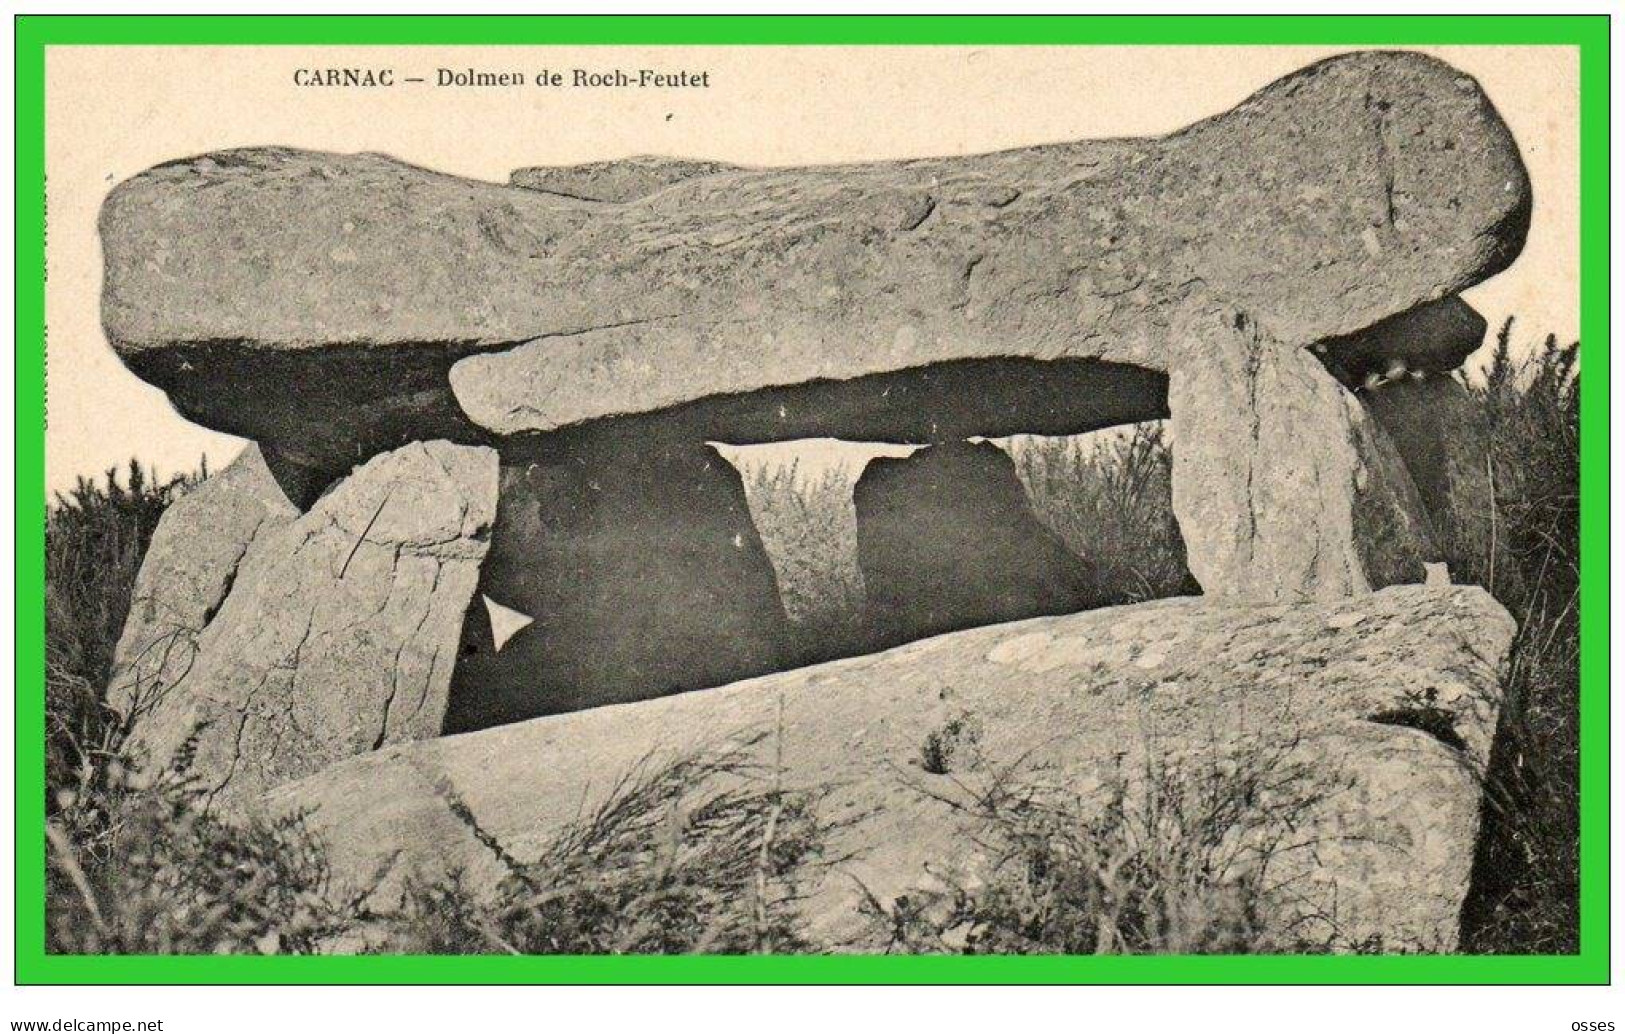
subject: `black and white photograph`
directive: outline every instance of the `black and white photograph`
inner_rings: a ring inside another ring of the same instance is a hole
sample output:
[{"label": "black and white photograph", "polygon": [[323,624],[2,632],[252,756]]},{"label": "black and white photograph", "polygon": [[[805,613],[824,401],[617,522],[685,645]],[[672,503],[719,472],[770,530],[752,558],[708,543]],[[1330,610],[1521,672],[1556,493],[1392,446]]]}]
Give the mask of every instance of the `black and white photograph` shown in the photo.
[{"label": "black and white photograph", "polygon": [[47,51],[46,952],[77,956],[1570,955],[1579,946],[1579,56],[1567,47],[338,47],[78,47]]}]

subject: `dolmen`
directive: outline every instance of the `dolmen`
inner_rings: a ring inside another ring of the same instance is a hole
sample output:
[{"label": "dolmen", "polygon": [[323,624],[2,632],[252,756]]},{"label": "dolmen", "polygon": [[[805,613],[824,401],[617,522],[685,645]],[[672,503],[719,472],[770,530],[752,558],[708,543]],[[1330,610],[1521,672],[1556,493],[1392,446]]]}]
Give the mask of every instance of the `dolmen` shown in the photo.
[{"label": "dolmen", "polygon": [[[1418,53],[1360,52],[1323,61],[1275,82],[1228,111],[1161,138],[1058,143],[982,155],[780,169],[649,158],[515,172],[507,185],[451,177],[382,156],[247,147],[163,163],[116,186],[101,211],[104,331],[119,357],[191,421],[254,442],[230,470],[193,490],[165,516],[142,571],[118,655],[115,687],[155,757],[187,747],[214,789],[248,796],[389,744],[728,683],[794,666],[793,636],[737,473],[712,446],[823,437],[929,446],[886,475],[885,513],[860,502],[859,529],[916,526],[951,539],[933,466],[963,480],[965,499],[1009,499],[1009,471],[963,443],[1018,433],[1065,435],[1166,417],[1173,441],[1173,504],[1194,576],[1211,599],[1284,605],[1333,600],[1423,578],[1443,521],[1454,519],[1443,471],[1470,471],[1477,442],[1453,442],[1441,467],[1437,407],[1466,404],[1448,373],[1482,342],[1485,322],[1458,295],[1513,262],[1530,225],[1530,183],[1509,130],[1472,77]],[[904,614],[925,566],[944,584],[955,581],[952,556],[869,565],[898,572],[878,642],[1089,606],[1088,570],[1013,502],[997,548],[1034,566],[990,605],[968,598],[943,617]],[[965,593],[992,577],[985,557],[968,556]]]}]

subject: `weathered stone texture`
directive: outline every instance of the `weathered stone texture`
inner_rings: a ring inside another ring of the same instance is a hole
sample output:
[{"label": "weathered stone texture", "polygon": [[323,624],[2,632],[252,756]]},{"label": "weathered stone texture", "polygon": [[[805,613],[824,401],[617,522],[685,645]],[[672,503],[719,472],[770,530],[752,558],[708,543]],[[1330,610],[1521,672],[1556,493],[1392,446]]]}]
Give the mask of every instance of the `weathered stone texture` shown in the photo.
[{"label": "weathered stone texture", "polygon": [[[487,833],[520,859],[532,857],[552,834],[601,801],[618,775],[643,762],[713,747],[732,735],[782,729],[782,740],[768,746],[785,787],[830,787],[824,817],[836,823],[828,857],[851,859],[817,874],[802,907],[808,933],[835,947],[873,948],[877,931],[859,918],[860,883],[883,901],[936,882],[935,874],[983,864],[965,817],[941,799],[1000,780],[1032,780],[1100,802],[1103,773],[1143,771],[1148,750],[1163,763],[1224,764],[1278,750],[1295,776],[1274,782],[1271,801],[1293,811],[1309,847],[1276,857],[1290,884],[1269,902],[1270,920],[1344,947],[1377,936],[1388,949],[1452,947],[1478,828],[1479,782],[1497,717],[1500,672],[1515,630],[1506,612],[1480,589],[1402,587],[1331,603],[1246,608],[1204,599],[1180,599],[964,631],[878,654],[802,669],[704,692],[558,716],[374,752],[276,790],[268,800],[273,809],[311,810],[310,823],[329,842],[338,888],[368,885],[382,860],[400,853],[379,900],[388,900],[405,877],[461,869],[476,893],[488,893],[505,869],[445,805],[445,787],[455,791]],[[922,768],[923,745],[950,722],[977,728],[976,742],[941,775]]]},{"label": "weathered stone texture", "polygon": [[584,200],[622,203],[639,199],[686,180],[720,173],[740,171],[739,167],[724,163],[648,156],[593,162],[567,166],[539,166],[513,170],[508,181],[514,186]]},{"label": "weathered stone texture", "polygon": [[[1527,176],[1508,130],[1472,78],[1419,53],[1364,52],[1328,59],[1272,84],[1232,110],[1160,139],[1076,142],[975,156],[699,175],[621,204],[441,176],[376,155],[333,155],[264,148],[221,152],[157,166],[115,188],[103,208],[104,326],[119,355],[201,422],[262,440],[299,435],[280,425],[301,408],[297,384],[323,382],[324,357],[351,346],[441,354],[459,404],[474,424],[505,434],[649,412],[703,399],[971,361],[1096,359],[1165,372],[1171,318],[1186,304],[1231,306],[1290,347],[1342,336],[1463,289],[1507,266],[1522,245],[1530,211]],[[324,413],[348,399],[358,424],[347,433],[382,449],[402,411],[447,409],[436,370],[411,392],[360,371],[325,378]],[[223,381],[272,356],[297,355],[258,384],[283,407],[228,412],[210,403]],[[1086,393],[1076,396],[1073,431],[1088,430],[1098,404]],[[875,413],[908,414],[877,392]],[[1022,430],[956,427],[954,437]],[[931,418],[945,426],[957,419],[951,405]],[[759,427],[763,411],[734,413]]]},{"label": "weathered stone texture", "polygon": [[338,759],[400,741],[437,736],[441,732],[457,639],[486,548],[496,502],[497,460],[492,451],[431,442],[414,444],[371,460],[322,498],[309,512],[253,541],[218,612],[196,639],[196,659],[135,728],[135,746],[151,764],[168,764],[188,738],[196,735],[191,773],[216,794],[235,801],[323,768]]},{"label": "weathered stone texture", "polygon": [[184,676],[196,659],[197,640],[230,592],[241,561],[257,539],[284,528],[298,516],[298,510],[285,498],[252,442],[231,464],[169,504],[154,531],[132,591],[130,610],[117,647],[108,692],[109,703],[128,716]]},{"label": "weathered stone texture", "polygon": [[[339,155],[270,148],[225,151],[159,165],[115,187],[102,209],[104,328],[119,356],[194,422],[258,440],[279,486],[302,508],[359,460],[415,439],[486,445],[534,433],[568,434],[574,448],[605,440],[762,442],[820,436],[927,444],[1020,433],[1069,434],[1170,415],[1181,429],[1180,517],[1206,590],[1273,600],[1332,595],[1422,577],[1426,516],[1383,434],[1338,393],[1396,369],[1449,370],[1481,335],[1480,319],[1456,294],[1508,266],[1523,246],[1531,210],[1528,177],[1507,127],[1471,77],[1416,52],[1359,52],[1327,59],[1271,84],[1232,109],[1162,138],[1061,143],[980,155],[786,169],[741,169],[703,161],[652,158],[516,171],[509,186],[461,180],[376,155]],[[1257,340],[1236,357],[1225,334],[1187,334],[1192,313],[1229,313]],[[1316,379],[1301,353],[1311,347],[1329,372]]]},{"label": "weathered stone texture", "polygon": [[1283,346],[1239,313],[1213,312],[1194,317],[1182,328],[1186,342],[1170,376],[1173,446],[1173,504],[1192,572],[1207,593],[1270,601],[1335,598],[1391,584],[1423,581],[1425,561],[1435,559],[1425,510],[1393,445],[1360,404],[1305,350]]}]

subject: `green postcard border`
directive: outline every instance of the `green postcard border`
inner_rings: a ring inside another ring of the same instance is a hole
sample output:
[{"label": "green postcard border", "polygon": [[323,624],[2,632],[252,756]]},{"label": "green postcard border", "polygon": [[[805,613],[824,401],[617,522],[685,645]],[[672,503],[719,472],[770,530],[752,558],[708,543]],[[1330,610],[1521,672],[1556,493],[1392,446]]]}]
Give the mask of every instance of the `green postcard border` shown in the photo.
[{"label": "green postcard border", "polygon": [[[668,983],[1519,984],[1607,983],[1609,962],[1608,409],[1609,17],[1575,16],[179,16],[21,16],[16,16],[16,621],[15,980],[22,984]],[[1486,44],[1576,46],[1581,54],[1581,336],[1586,348],[1581,405],[1581,933],[1579,954],[1566,956],[1182,957],[423,957],[100,957],[47,955],[44,951],[44,400],[44,62],[49,45],[603,44],[865,44],[1092,45],[1246,44],[1371,45]]]}]

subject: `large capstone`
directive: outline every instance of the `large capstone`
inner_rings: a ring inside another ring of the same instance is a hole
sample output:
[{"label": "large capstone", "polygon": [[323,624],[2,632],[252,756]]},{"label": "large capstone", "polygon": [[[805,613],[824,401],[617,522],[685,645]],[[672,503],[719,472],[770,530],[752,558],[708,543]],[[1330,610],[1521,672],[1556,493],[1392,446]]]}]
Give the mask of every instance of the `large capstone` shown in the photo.
[{"label": "large capstone", "polygon": [[865,588],[866,628],[876,645],[890,645],[969,627],[1087,609],[1102,602],[1090,564],[1070,550],[1055,533],[1038,522],[1010,457],[994,444],[962,442],[929,447],[907,457],[877,458],[868,464],[855,487],[857,550]]},{"label": "large capstone", "polygon": [[[360,461],[418,439],[499,448],[517,470],[527,453],[567,455],[585,442],[632,441],[687,468],[703,441],[750,443],[816,437],[926,444],[1022,433],[1071,434],[1168,415],[1177,429],[1174,499],[1194,570],[1205,591],[1266,600],[1321,598],[1418,578],[1437,552],[1405,466],[1355,394],[1406,370],[1445,372],[1465,355],[1477,318],[1456,295],[1509,265],[1523,246],[1531,209],[1528,178],[1510,132],[1475,81],[1445,63],[1413,52],[1362,52],[1327,59],[1273,83],[1234,108],[1163,138],[1072,142],[979,155],[778,170],[652,158],[518,171],[509,185],[462,180],[381,157],[251,147],[160,164],[114,188],[101,211],[104,329],[122,360],[197,423],[256,440],[285,498],[306,509]],[[633,664],[636,697],[770,664],[774,610],[714,663]],[[589,701],[627,665],[583,646],[539,696]],[[668,504],[659,479],[622,450],[641,500],[625,494],[612,510],[641,523]],[[530,579],[492,618],[494,632],[566,594]],[[629,597],[655,609],[629,626],[647,627],[674,595],[662,590]],[[669,540],[673,555],[710,555],[707,544]],[[739,593],[740,607],[764,594],[754,574]],[[516,645],[550,633],[514,632]]]},{"label": "large capstone", "polygon": [[[227,151],[160,165],[117,186],[103,207],[104,327],[123,360],[197,422],[251,438],[330,479],[369,454],[427,434],[463,442],[717,400],[696,418],[705,438],[734,442],[815,435],[859,438],[836,422],[862,422],[870,439],[926,442],[1027,431],[1078,433],[1102,424],[1100,388],[1070,392],[1046,429],[1020,425],[1032,415],[988,406],[1014,362],[1099,361],[1157,374],[1169,370],[1170,327],[1185,305],[1221,305],[1243,312],[1288,347],[1335,339],[1466,288],[1508,265],[1522,246],[1530,209],[1527,175],[1507,128],[1472,78],[1420,53],[1365,52],[1328,59],[1272,84],[1233,109],[1161,139],[1072,142],[973,156],[790,169],[730,169],[637,160],[621,174],[602,166],[519,174],[520,187],[462,180],[375,155],[338,155],[269,148]],[[911,396],[898,392],[915,376],[948,363],[968,363],[973,390]],[[826,426],[773,425],[778,409],[797,410],[796,388],[813,391]],[[889,375],[890,379],[828,405],[821,385]],[[1117,422],[1161,416],[1156,396]]]},{"label": "large capstone", "polygon": [[541,438],[504,446],[495,528],[477,588],[482,602],[470,608],[463,630],[447,728],[455,731],[711,686],[790,666],[790,636],[772,568],[752,522],[738,472],[707,444],[642,441],[565,445]]}]

